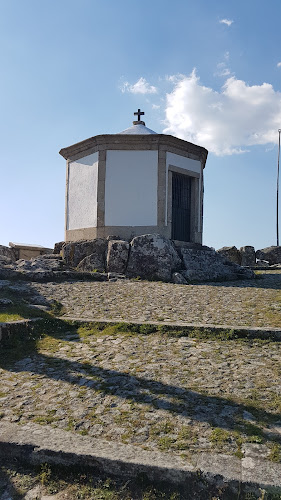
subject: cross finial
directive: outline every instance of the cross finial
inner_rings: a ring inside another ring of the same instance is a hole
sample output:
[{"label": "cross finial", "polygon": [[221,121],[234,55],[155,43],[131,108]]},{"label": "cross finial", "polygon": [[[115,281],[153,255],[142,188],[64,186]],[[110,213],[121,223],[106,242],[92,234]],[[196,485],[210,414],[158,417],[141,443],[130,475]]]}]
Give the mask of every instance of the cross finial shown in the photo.
[{"label": "cross finial", "polygon": [[138,116],[138,121],[140,121],[140,116],[145,114],[146,113],[142,112],[139,108],[137,112],[133,112],[135,113],[133,114]]}]

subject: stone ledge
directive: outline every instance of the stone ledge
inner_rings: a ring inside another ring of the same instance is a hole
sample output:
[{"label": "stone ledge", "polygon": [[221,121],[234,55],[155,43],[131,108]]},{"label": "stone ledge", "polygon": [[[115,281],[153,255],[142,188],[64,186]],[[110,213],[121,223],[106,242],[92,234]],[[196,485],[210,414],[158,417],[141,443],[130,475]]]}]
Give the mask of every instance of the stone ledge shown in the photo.
[{"label": "stone ledge", "polygon": [[19,320],[11,322],[0,322],[0,342],[9,339],[12,335],[16,334],[24,328],[28,328],[32,322],[43,321],[45,319],[37,317],[39,318],[33,318],[29,319]]},{"label": "stone ledge", "polygon": [[[218,334],[227,332],[231,332],[239,338],[262,339],[264,340],[281,341],[281,328],[271,328],[257,327],[253,328],[247,327],[239,327],[231,325],[221,325],[195,324],[184,322],[150,321],[128,321],[122,320],[101,318],[94,320],[86,318],[67,316],[49,318],[55,320],[86,324],[101,323],[116,325],[122,323],[129,325],[146,325],[167,327],[167,333],[174,328],[178,329],[183,328],[187,331],[183,332],[181,336],[188,336],[188,332],[189,328],[191,331],[196,330],[201,333],[209,334]],[[9,322],[4,322],[0,323],[0,342],[7,339],[12,335],[17,334],[23,327],[28,328],[32,322],[46,321],[46,318],[40,317]]]},{"label": "stone ledge", "polygon": [[20,426],[13,423],[1,422],[0,427],[1,435],[0,458],[2,460],[11,458],[35,464],[47,463],[68,466],[82,466],[95,468],[109,475],[125,477],[133,477],[145,473],[150,480],[165,481],[175,484],[180,484],[184,483],[200,472],[204,474],[207,481],[213,483],[222,479],[229,482],[253,483],[258,486],[281,486],[281,464],[272,463],[262,459],[245,457],[241,460],[234,456],[215,453],[203,453],[193,456],[192,463],[167,453],[145,451],[132,445],[118,444],[104,440],[82,436],[77,436],[70,432],[49,428],[33,423]]},{"label": "stone ledge", "polygon": [[240,338],[255,338],[275,340],[281,340],[281,328],[252,327],[245,327],[230,325],[194,324],[185,322],[161,321],[132,321],[108,319],[104,318],[93,320],[68,316],[63,316],[59,318],[68,321],[91,324],[92,323],[99,323],[118,324],[122,323],[132,325],[141,325],[164,326],[172,329],[175,328],[183,328],[193,330],[197,330],[203,333],[223,333],[226,331],[231,331]]}]

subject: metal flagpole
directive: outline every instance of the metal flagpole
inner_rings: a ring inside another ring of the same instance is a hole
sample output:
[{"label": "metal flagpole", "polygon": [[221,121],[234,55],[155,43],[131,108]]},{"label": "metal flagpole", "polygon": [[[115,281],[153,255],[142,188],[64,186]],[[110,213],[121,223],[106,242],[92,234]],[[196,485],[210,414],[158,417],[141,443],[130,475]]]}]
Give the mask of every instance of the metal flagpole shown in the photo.
[{"label": "metal flagpole", "polygon": [[281,129],[278,129],[279,138],[278,145],[278,157],[277,176],[277,191],[276,208],[277,212],[276,214],[276,218],[277,240],[277,246],[279,246],[279,170],[280,152],[280,137]]}]

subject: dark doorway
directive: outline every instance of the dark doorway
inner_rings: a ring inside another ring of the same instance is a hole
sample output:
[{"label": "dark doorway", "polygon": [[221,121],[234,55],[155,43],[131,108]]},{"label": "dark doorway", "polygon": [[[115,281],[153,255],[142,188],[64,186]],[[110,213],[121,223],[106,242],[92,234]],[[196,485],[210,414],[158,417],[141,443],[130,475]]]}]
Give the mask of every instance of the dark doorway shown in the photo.
[{"label": "dark doorway", "polygon": [[173,172],[172,175],[172,239],[176,240],[185,241],[190,241],[190,218],[191,196],[191,178],[185,175],[178,174]]}]

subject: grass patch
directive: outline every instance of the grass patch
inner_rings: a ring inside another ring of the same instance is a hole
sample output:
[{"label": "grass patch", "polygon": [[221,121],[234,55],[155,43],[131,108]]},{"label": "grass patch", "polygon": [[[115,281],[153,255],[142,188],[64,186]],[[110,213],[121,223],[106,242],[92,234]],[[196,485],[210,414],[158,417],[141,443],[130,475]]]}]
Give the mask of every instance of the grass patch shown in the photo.
[{"label": "grass patch", "polygon": [[158,446],[161,451],[166,451],[170,450],[175,442],[175,439],[167,436],[161,438],[159,438],[157,442]]},{"label": "grass patch", "polygon": [[26,319],[30,319],[36,317],[46,317],[46,313],[38,309],[30,307],[22,298],[23,291],[21,293],[10,290],[9,288],[4,288],[0,290],[0,298],[6,298],[12,300],[13,304],[0,307],[0,322],[11,322]]},{"label": "grass patch", "polygon": [[0,322],[12,322],[27,319],[31,319],[37,317],[46,317],[46,313],[38,309],[33,308],[26,305],[21,304],[17,305],[15,305],[3,308],[1,308],[0,313]]},{"label": "grass patch", "polygon": [[42,425],[50,424],[56,421],[57,419],[52,415],[46,415],[44,416],[38,416],[33,418],[33,420],[34,422],[39,424]]},{"label": "grass patch", "polygon": [[76,327],[78,332],[81,337],[85,338],[95,335],[116,335],[123,334],[127,336],[142,335],[165,334],[172,337],[187,337],[200,340],[209,340],[228,341],[235,340],[241,342],[270,342],[275,340],[274,332],[269,334],[265,337],[262,332],[249,332],[238,329],[218,329],[210,327],[197,327],[187,326],[163,325],[127,323],[123,322],[118,323],[96,322],[89,322],[83,323],[74,321],[69,323]]},{"label": "grass patch", "polygon": [[215,428],[212,432],[209,439],[213,446],[221,446],[231,441],[231,434],[229,431],[219,428]]},{"label": "grass patch", "polygon": [[247,435],[246,441],[248,442],[255,443],[262,443],[264,440],[264,434],[262,430],[257,426],[250,423],[245,423],[244,426],[243,432]]},{"label": "grass patch", "polygon": [[277,443],[272,443],[269,455],[268,454],[268,459],[272,461],[273,462],[281,463],[281,445]]},{"label": "grass patch", "polygon": [[27,324],[19,324],[14,327],[13,333],[8,339],[4,340],[0,343],[0,368],[8,368],[14,363],[25,357],[30,356],[41,348],[45,348],[54,352],[56,351],[59,344],[64,338],[66,331],[68,334],[71,329],[75,330],[77,329],[64,322],[48,316],[38,321]]},{"label": "grass patch", "polygon": [[55,316],[62,316],[66,311],[64,306],[63,305],[63,304],[56,300],[52,300],[51,305],[50,313]]},{"label": "grass patch", "polygon": [[169,421],[164,421],[159,424],[152,427],[151,432],[150,431],[151,436],[159,436],[162,434],[168,434],[172,432],[173,432],[174,428],[175,427],[173,422]]}]

